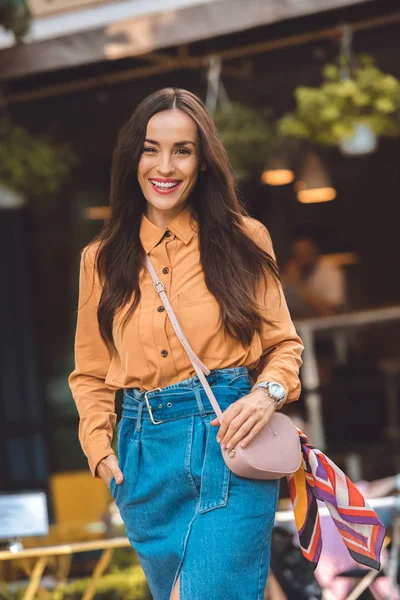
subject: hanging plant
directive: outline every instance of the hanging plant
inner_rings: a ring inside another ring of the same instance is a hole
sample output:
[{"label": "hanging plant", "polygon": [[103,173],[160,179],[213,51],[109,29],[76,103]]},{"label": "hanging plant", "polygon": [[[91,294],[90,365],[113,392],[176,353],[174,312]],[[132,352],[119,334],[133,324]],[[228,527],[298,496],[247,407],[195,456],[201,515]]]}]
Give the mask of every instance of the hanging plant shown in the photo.
[{"label": "hanging plant", "polygon": [[4,27],[8,31],[12,32],[17,42],[21,42],[29,31],[31,22],[31,14],[27,5],[24,0],[0,0],[0,25]]},{"label": "hanging plant", "polygon": [[396,77],[382,72],[375,64],[371,56],[358,56],[357,65],[352,71],[352,77],[342,78],[339,61],[335,64],[326,64],[323,70],[324,83],[318,88],[301,86],[295,90],[296,108],[294,112],[284,115],[278,123],[281,135],[294,137],[317,144],[330,145],[337,145],[349,138],[355,133],[356,127],[361,124],[367,127],[378,136],[388,136],[392,137],[400,135],[400,82]]},{"label": "hanging plant", "polygon": [[57,193],[69,175],[71,169],[77,162],[77,158],[70,148],[64,145],[56,145],[46,136],[35,136],[19,125],[13,125],[3,120],[0,124],[0,182],[5,186],[26,198],[42,199]]},{"label": "hanging plant", "polygon": [[270,152],[274,136],[272,128],[255,109],[234,102],[231,106],[219,107],[215,110],[214,119],[222,141],[228,153],[233,171],[237,179],[242,181],[250,178],[253,173],[259,173],[265,162],[266,157]]}]

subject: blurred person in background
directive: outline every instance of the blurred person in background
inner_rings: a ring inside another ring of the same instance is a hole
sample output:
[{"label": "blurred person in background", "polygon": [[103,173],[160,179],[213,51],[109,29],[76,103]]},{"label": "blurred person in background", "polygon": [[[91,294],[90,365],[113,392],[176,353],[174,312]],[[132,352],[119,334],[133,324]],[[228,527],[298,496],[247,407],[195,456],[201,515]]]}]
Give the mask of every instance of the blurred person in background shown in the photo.
[{"label": "blurred person in background", "polygon": [[291,314],[293,318],[303,318],[332,315],[343,309],[346,301],[344,273],[340,267],[326,262],[321,257],[319,244],[316,236],[311,230],[304,228],[294,232],[291,243],[291,256],[282,272],[282,282],[285,295]]},{"label": "blurred person in background", "polygon": [[[343,270],[339,267],[324,260],[321,255],[319,237],[314,229],[309,226],[301,226],[293,231],[291,238],[291,247],[290,258],[282,270],[282,284],[286,299],[291,315],[295,319],[329,316],[337,313],[344,309],[346,304],[345,277]],[[328,406],[327,399],[327,392],[330,388],[335,376],[335,347],[331,332],[318,332],[315,341],[315,347],[319,379],[324,408]],[[313,435],[310,423],[305,422],[304,403],[300,401],[287,407],[286,411],[298,426],[312,439]],[[329,424],[333,419],[329,418]]]},{"label": "blurred person in background", "polygon": [[[237,197],[229,161],[210,114],[199,98],[186,90],[166,87],[143,100],[123,127],[114,152],[111,180],[111,215],[102,232],[82,251],[79,305],[75,343],[75,369],[68,379],[80,417],[79,437],[92,472],[109,486],[125,525],[127,536],[138,556],[154,600],[244,600],[260,600],[264,592],[269,568],[271,535],[278,498],[279,481],[237,477],[226,465],[220,448],[244,447],[267,423],[277,408],[300,397],[299,371],[303,345],[293,326],[281,288],[271,239],[264,225],[249,216]],[[172,327],[145,263],[148,254],[194,352],[207,363],[209,382],[225,415],[220,424],[190,361]],[[116,422],[115,392],[122,387],[124,397],[118,433],[118,459],[110,444]],[[259,376],[255,383],[248,373],[255,368]]]}]

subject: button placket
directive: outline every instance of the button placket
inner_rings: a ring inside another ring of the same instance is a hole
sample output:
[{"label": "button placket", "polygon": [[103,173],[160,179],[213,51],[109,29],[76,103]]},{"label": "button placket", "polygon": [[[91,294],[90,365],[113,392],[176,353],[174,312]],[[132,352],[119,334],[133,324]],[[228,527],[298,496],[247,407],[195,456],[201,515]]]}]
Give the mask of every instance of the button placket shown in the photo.
[{"label": "button placket", "polygon": [[[159,367],[161,371],[163,379],[168,380],[172,377],[176,376],[176,366],[171,352],[169,328],[166,328],[166,318],[167,320],[166,310],[159,295],[156,296],[154,308],[155,313],[152,320],[153,334],[156,341],[159,360]],[[161,281],[165,285],[167,296],[169,293],[169,287],[171,279],[171,271],[168,247],[169,242],[173,241],[175,237],[172,233],[168,236],[165,232],[163,241],[157,247],[154,265]]]}]

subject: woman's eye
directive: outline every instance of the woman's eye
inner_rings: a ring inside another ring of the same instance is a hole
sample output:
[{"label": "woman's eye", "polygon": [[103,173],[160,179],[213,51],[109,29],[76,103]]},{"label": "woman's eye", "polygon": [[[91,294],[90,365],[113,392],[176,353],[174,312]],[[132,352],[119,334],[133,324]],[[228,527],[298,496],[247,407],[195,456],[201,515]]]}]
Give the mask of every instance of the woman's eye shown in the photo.
[{"label": "woman's eye", "polygon": [[[143,150],[143,152],[148,153],[153,153],[153,151],[156,152],[156,149],[155,149],[151,147],[144,147]],[[177,151],[177,153],[179,153],[183,151],[184,154],[186,154],[190,155],[191,153],[188,149],[184,148],[179,148]]]}]

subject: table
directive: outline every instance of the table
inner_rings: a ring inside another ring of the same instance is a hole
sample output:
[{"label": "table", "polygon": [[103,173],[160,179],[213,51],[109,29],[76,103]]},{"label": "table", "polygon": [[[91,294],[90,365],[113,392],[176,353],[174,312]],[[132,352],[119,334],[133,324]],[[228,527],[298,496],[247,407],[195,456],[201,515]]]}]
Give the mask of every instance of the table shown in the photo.
[{"label": "table", "polygon": [[41,598],[45,599],[48,594],[46,590],[40,586],[41,578],[50,558],[59,557],[63,557],[63,580],[67,578],[71,562],[72,555],[76,553],[97,550],[103,550],[102,554],[97,563],[94,569],[88,586],[82,600],[92,600],[96,591],[97,583],[112,559],[113,551],[117,548],[130,547],[130,543],[125,536],[115,538],[65,544],[43,547],[24,549],[18,552],[13,552],[9,550],[4,551],[0,551],[0,561],[4,561],[17,559],[36,559],[33,569],[29,570],[27,561],[24,566],[30,580],[28,587],[23,596],[23,600],[34,600],[37,592]]}]

